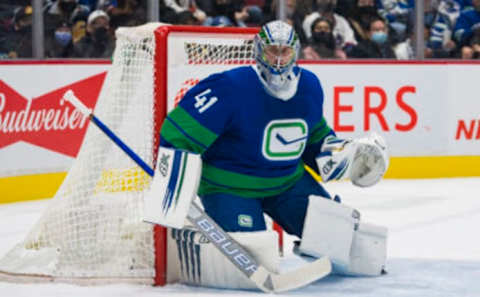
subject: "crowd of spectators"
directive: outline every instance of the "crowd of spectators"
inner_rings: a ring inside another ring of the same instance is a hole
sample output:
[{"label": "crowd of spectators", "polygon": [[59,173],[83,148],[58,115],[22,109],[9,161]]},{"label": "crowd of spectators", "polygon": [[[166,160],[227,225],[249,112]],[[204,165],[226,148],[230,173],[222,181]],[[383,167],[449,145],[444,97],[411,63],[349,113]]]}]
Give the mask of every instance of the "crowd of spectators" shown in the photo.
[{"label": "crowd of spectators", "polygon": [[[310,59],[382,58],[399,59],[414,59],[415,0],[285,0],[286,20],[293,25],[298,33],[302,46],[301,58]],[[45,56],[51,58],[110,58],[115,45],[114,30],[120,26],[135,26],[147,22],[147,0],[44,0],[43,14],[44,18]],[[424,34],[426,58],[452,58],[473,59],[480,58],[480,0],[424,0]],[[161,22],[185,25],[214,26],[257,27],[277,17],[278,0],[159,0]],[[32,57],[32,8],[30,0],[3,0],[0,6],[0,59]]]}]

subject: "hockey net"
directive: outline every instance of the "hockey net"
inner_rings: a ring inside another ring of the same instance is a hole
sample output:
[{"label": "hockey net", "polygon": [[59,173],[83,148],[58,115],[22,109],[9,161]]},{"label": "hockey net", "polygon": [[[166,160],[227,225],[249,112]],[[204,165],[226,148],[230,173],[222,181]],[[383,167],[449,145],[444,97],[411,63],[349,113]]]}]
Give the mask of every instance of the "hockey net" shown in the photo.
[{"label": "hockey net", "polygon": [[[89,284],[115,282],[133,282],[163,285],[167,280],[166,229],[142,222],[143,196],[149,188],[150,178],[123,152],[94,125],[90,125],[77,158],[48,208],[23,241],[15,246],[0,261],[0,279],[15,281],[53,281]],[[243,64],[252,64],[252,39],[257,29],[166,26],[157,23],[130,28],[120,28],[116,33],[117,40],[112,67],[107,75],[94,111],[99,118],[153,169],[160,128],[167,111],[173,108],[187,90],[209,74]]]}]

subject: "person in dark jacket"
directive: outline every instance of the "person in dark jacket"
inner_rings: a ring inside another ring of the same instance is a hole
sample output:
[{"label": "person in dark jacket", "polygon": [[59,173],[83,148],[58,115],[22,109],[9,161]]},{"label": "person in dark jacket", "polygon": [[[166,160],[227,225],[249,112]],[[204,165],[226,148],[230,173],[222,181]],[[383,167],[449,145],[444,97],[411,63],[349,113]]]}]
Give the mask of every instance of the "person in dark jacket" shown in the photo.
[{"label": "person in dark jacket", "polygon": [[231,0],[212,0],[210,7],[206,12],[208,16],[203,24],[206,26],[216,26],[227,27],[231,26],[246,27],[245,22],[249,16],[247,8],[243,0],[239,0],[235,1]]},{"label": "person in dark jacket", "polygon": [[473,53],[472,40],[480,38],[480,0],[472,0],[473,9],[467,10],[462,11],[456,21],[455,26],[453,32],[453,36],[459,48],[461,48],[461,56],[463,59],[470,58],[470,53]]},{"label": "person in dark jacket", "polygon": [[49,34],[46,38],[46,56],[50,58],[68,58],[73,56],[73,42],[72,29],[69,23],[62,21],[60,21],[57,25],[53,33]]},{"label": "person in dark jacket", "polygon": [[383,19],[379,18],[376,18],[371,20],[369,27],[368,35],[368,39],[361,42],[350,51],[349,57],[354,58],[376,58],[378,59],[383,58],[392,59],[396,59],[395,53],[389,40],[388,29]]},{"label": "person in dark jacket", "polygon": [[355,35],[355,39],[359,42],[361,42],[369,39],[368,34],[370,21],[375,18],[380,18],[380,16],[378,15],[374,0],[355,0],[354,5],[347,15],[347,19],[351,26],[353,30]]},{"label": "person in dark jacket", "polygon": [[4,58],[31,58],[33,53],[32,50],[32,6],[27,6],[16,9],[13,18],[13,24],[8,27],[1,35],[0,40],[0,55]]},{"label": "person in dark jacket", "polygon": [[346,54],[337,43],[333,34],[333,25],[329,18],[319,17],[312,24],[311,28],[312,36],[309,40],[308,44],[302,51],[304,58],[317,60],[322,59],[331,59],[333,58],[346,59]]},{"label": "person in dark jacket", "polygon": [[104,11],[100,10],[96,10],[89,15],[87,22],[86,35],[74,45],[74,57],[93,58],[111,58],[115,45],[114,39],[110,29],[109,21],[110,19]]}]

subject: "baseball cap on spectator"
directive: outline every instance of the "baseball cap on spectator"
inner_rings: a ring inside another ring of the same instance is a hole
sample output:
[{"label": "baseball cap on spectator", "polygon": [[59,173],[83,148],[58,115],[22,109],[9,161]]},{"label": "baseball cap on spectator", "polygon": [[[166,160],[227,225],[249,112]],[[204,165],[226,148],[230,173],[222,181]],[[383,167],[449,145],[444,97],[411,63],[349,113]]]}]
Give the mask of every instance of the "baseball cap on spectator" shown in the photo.
[{"label": "baseball cap on spectator", "polygon": [[97,18],[102,17],[106,18],[109,22],[110,19],[108,15],[102,10],[94,10],[88,17],[87,24],[89,25],[97,19]]}]

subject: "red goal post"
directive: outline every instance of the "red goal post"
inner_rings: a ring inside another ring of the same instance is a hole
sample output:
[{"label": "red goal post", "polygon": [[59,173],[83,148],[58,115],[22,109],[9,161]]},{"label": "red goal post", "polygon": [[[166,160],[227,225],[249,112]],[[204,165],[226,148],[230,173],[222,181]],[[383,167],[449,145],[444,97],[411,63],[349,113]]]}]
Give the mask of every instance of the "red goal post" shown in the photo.
[{"label": "red goal post", "polygon": [[[143,198],[149,187],[150,178],[94,126],[90,124],[79,153],[61,186],[38,221],[24,239],[0,259],[0,280],[31,282],[46,281],[68,282],[80,284],[89,284],[125,282],[165,285],[168,281],[167,231],[163,228],[142,222]],[[159,23],[150,23],[137,27],[124,27],[116,31],[117,38],[112,67],[108,72],[95,107],[95,114],[100,119],[151,167],[155,164],[160,128],[168,111],[172,109],[190,87],[212,73],[247,64],[253,64],[253,38],[259,28],[224,28],[163,25]]]}]

